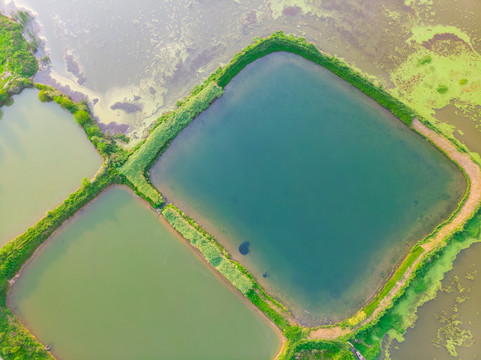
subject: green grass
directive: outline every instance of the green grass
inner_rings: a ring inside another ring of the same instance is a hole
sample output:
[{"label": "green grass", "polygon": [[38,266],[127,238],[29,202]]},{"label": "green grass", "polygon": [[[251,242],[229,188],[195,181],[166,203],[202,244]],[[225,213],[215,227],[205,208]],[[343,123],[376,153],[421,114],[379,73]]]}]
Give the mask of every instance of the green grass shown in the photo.
[{"label": "green grass", "polygon": [[158,207],[163,204],[163,199],[160,193],[151,184],[146,175],[150,168],[160,155],[168,146],[171,142],[191,121],[211,104],[214,100],[222,95],[223,90],[211,81],[209,84],[183,103],[179,109],[174,112],[159,119],[154,129],[146,141],[131,156],[128,160],[120,169],[120,173],[126,178],[126,182],[141,196],[151,203],[154,207]]},{"label": "green grass", "polygon": [[316,359],[323,360],[356,360],[349,347],[346,343],[342,343],[337,341],[307,341],[305,340],[298,343],[293,347],[289,360],[312,360]]},{"label": "green grass", "polygon": [[388,281],[382,289],[376,296],[363,310],[368,318],[377,308],[384,297],[387,296],[397,283],[399,281],[403,278],[406,271],[419,257],[423,252],[423,248],[419,246],[415,246],[406,258],[397,269],[392,277]]},{"label": "green grass", "polygon": [[32,86],[31,77],[37,72],[38,68],[37,60],[32,53],[31,47],[22,34],[23,26],[0,14],[0,104],[4,103],[10,95],[20,92],[23,88]]}]

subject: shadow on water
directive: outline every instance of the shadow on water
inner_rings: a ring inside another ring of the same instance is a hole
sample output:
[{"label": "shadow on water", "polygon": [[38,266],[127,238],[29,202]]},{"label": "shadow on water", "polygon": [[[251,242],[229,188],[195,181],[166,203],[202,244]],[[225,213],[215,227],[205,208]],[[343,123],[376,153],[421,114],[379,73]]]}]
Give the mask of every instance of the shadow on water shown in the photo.
[{"label": "shadow on water", "polygon": [[249,245],[250,247],[250,242],[248,241],[246,241],[242,243],[241,244],[239,247],[239,251],[242,255],[246,255],[250,252]]}]

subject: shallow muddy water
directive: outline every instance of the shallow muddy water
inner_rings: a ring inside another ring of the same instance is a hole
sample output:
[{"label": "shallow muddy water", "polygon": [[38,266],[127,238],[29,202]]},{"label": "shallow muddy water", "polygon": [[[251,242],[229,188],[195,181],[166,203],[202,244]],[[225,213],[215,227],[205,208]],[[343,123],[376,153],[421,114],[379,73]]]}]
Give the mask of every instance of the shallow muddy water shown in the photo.
[{"label": "shallow muddy water", "polygon": [[[46,38],[46,47],[51,60],[51,75],[58,83],[89,96],[94,112],[104,124],[110,124],[110,130],[119,129],[140,138],[145,128],[163,111],[174,105],[177,100],[219,66],[228,62],[233,55],[252,42],[254,37],[263,37],[279,30],[305,37],[324,51],[343,58],[389,85],[389,70],[403,59],[409,50],[405,40],[410,37],[410,21],[417,20],[414,12],[397,0],[365,2],[361,0],[325,1],[285,0],[263,1],[258,0],[238,1],[233,0],[215,1],[166,0],[153,2],[149,0],[129,1],[92,0],[76,1],[52,0],[0,0],[0,9],[9,14],[15,5],[29,10],[37,16],[39,35]],[[43,75],[38,77],[39,81],[50,81]]]},{"label": "shallow muddy water", "polygon": [[270,55],[252,64],[240,73],[226,89],[225,94],[195,120],[172,144],[151,171],[152,181],[169,200],[194,217],[220,240],[237,260],[245,264],[259,281],[287,305],[297,318],[307,325],[339,320],[357,310],[374,292],[413,243],[428,233],[455,209],[465,190],[465,178],[452,164],[428,143],[362,93],[328,71],[295,55],[282,53]]},{"label": "shallow muddy water", "polygon": [[481,352],[481,268],[479,262],[481,255],[481,244],[477,243],[460,253],[453,264],[453,268],[446,276],[442,283],[442,289],[434,300],[430,301],[418,309],[418,318],[414,327],[406,331],[404,343],[393,343],[392,360],[398,360],[410,359],[415,360],[446,360],[457,359],[470,360],[479,359]]},{"label": "shallow muddy water", "polygon": [[28,89],[15,96],[13,105],[2,107],[3,116],[0,120],[0,246],[26,230],[43,217],[45,213],[61,203],[71,193],[80,187],[81,181],[84,177],[91,178],[102,165],[102,159],[88,140],[82,128],[76,124],[71,114],[54,103],[43,103],[38,100],[38,90]]},{"label": "shallow muddy water", "polygon": [[27,327],[45,344],[51,344],[55,356],[62,360],[194,359],[272,359],[279,350],[280,340],[273,328],[241,297],[208,268],[185,242],[174,234],[172,230],[126,188],[115,186],[102,194],[56,232],[26,266],[8,296],[9,305]]}]

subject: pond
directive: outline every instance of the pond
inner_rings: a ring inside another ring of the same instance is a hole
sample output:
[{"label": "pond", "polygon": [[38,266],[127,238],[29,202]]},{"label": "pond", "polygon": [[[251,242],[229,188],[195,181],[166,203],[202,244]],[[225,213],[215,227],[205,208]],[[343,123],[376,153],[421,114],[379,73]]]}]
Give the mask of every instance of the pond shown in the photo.
[{"label": "pond", "polygon": [[38,100],[38,90],[29,89],[14,97],[14,104],[2,108],[3,115],[0,124],[0,216],[1,220],[0,233],[0,246],[26,230],[43,217],[46,212],[58,205],[81,185],[81,181],[84,177],[91,178],[102,165],[102,159],[93,146],[88,140],[82,128],[76,124],[71,114],[54,103],[43,103]]},{"label": "pond", "polygon": [[115,186],[102,194],[59,229],[27,264],[8,296],[8,304],[26,326],[44,344],[51,344],[55,357],[66,360],[97,359],[101,360],[116,359],[273,359],[280,348],[280,336],[250,304],[226,284],[207,266],[184,240],[175,235],[162,219],[124,187]]},{"label": "pond", "polygon": [[303,324],[316,324],[339,320],[357,310],[374,293],[413,244],[431,231],[455,209],[465,190],[466,180],[453,164],[421,137],[417,135],[375,102],[330,72],[295,55],[281,53],[270,55],[248,66],[226,87],[224,95],[194,121],[172,144],[151,171],[152,181],[169,201],[179,206],[219,239],[232,255],[247,267],[263,286],[283,302]]}]

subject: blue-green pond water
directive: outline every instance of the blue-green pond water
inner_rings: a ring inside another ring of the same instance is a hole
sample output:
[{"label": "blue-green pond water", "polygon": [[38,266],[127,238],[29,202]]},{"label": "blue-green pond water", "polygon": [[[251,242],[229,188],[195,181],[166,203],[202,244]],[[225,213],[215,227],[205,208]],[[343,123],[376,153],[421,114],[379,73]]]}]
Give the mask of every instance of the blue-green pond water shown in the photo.
[{"label": "blue-green pond water", "polygon": [[424,139],[412,131],[371,99],[325,69],[292,54],[279,53],[270,55],[248,66],[225,88],[225,94],[195,120],[188,127],[172,144],[151,171],[151,179],[169,201],[179,206],[221,241],[235,258],[245,265],[268,291],[288,306],[295,317],[305,324],[316,324],[339,320],[360,308],[375,292],[412,245],[450,215],[465,192],[465,179],[455,166]]}]

